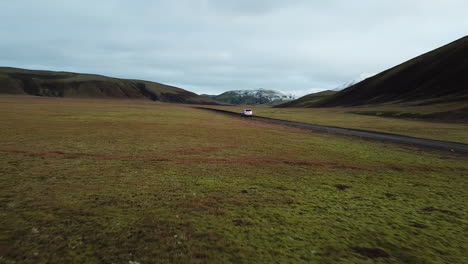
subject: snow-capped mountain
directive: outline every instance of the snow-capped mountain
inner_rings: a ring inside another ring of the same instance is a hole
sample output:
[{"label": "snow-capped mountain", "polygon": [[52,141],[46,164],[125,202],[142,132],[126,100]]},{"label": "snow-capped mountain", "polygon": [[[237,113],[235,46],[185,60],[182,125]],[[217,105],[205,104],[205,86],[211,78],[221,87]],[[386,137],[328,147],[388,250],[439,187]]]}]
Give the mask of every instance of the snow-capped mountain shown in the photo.
[{"label": "snow-capped mountain", "polygon": [[336,91],[340,91],[345,89],[361,81],[362,80],[353,80],[349,81],[331,90]]},{"label": "snow-capped mountain", "polygon": [[370,73],[366,73],[362,74],[358,77],[343,84],[331,90],[335,91],[339,91],[343,90],[360,82],[366,79],[375,75],[376,74]]},{"label": "snow-capped mountain", "polygon": [[293,95],[283,93],[278,91],[265,89],[259,89],[255,90],[235,90],[226,92],[216,96],[208,95],[201,95],[203,96],[211,98],[217,101],[226,103],[231,104],[251,105],[262,104],[272,104],[291,100],[295,99]]}]

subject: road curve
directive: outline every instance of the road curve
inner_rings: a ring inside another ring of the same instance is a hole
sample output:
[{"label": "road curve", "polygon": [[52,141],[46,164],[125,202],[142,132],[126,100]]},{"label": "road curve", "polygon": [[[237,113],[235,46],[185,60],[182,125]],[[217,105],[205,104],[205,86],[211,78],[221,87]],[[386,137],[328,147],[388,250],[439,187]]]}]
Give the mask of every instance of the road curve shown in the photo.
[{"label": "road curve", "polygon": [[[437,149],[461,153],[468,153],[468,144],[454,142],[434,140],[401,135],[388,133],[364,130],[320,125],[270,118],[257,116],[253,116],[248,119],[272,123],[297,127],[309,129],[317,131],[338,134],[361,137],[362,138],[386,141],[404,144]],[[217,112],[234,116],[239,116],[241,114],[224,110],[205,107],[196,107],[194,108]]]}]

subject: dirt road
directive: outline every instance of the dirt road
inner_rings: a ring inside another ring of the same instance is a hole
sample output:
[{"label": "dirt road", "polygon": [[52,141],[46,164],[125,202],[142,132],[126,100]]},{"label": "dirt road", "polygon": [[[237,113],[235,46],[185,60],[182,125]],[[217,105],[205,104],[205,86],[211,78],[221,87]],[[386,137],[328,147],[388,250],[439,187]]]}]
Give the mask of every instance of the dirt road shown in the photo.
[{"label": "dirt road", "polygon": [[[266,122],[303,128],[309,129],[317,131],[338,134],[361,137],[362,138],[386,141],[410,145],[444,150],[461,153],[468,153],[468,144],[454,142],[434,140],[401,135],[388,133],[364,130],[321,125],[304,123],[284,120],[257,116],[253,116],[248,119]],[[223,110],[204,107],[195,107],[198,109],[208,110],[221,113],[240,117],[239,113]]]}]

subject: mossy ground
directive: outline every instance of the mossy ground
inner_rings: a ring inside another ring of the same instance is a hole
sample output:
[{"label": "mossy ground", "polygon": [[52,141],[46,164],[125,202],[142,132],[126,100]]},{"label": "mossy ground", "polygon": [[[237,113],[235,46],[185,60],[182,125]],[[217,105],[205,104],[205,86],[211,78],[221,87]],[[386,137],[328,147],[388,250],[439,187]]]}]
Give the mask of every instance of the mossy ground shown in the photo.
[{"label": "mossy ground", "polygon": [[19,97],[1,97],[0,106],[0,262],[5,263],[145,263],[227,263],[467,263],[467,195],[468,157],[455,154],[331,135],[247,120],[181,106],[138,102]]}]

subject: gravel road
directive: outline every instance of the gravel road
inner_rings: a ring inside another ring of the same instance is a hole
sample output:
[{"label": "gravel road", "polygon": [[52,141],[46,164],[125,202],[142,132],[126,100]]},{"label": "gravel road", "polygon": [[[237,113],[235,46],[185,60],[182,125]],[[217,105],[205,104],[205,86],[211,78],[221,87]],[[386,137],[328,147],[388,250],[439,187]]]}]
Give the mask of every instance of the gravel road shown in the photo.
[{"label": "gravel road", "polygon": [[[338,134],[361,137],[362,138],[386,141],[429,148],[444,150],[461,153],[468,153],[468,144],[454,142],[434,140],[401,135],[388,133],[364,130],[321,125],[304,123],[271,118],[255,116],[247,118],[254,120],[278,124],[291,126],[309,129],[317,131]],[[198,109],[208,110],[221,113],[240,117],[239,113],[223,110],[204,107],[195,107]]]}]

